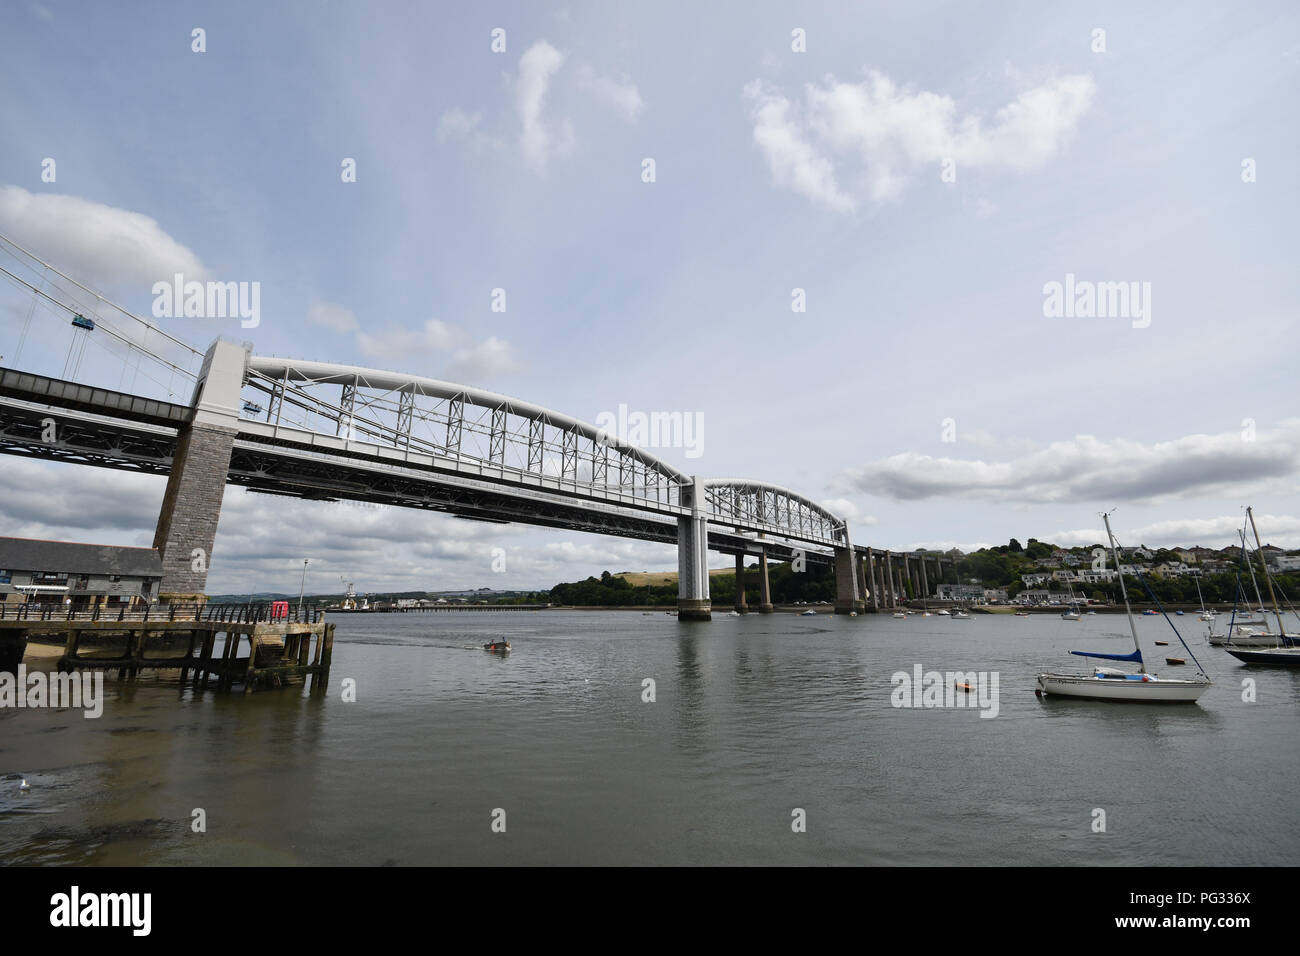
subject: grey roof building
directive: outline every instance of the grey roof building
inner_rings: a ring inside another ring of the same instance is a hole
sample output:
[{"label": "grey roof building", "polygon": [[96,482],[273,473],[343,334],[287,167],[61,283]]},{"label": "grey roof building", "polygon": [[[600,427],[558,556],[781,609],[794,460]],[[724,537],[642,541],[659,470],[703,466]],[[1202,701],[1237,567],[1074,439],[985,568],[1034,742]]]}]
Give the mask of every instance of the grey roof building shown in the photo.
[{"label": "grey roof building", "polygon": [[67,598],[77,603],[151,600],[163,575],[161,558],[157,549],[0,537],[0,600],[23,599],[63,602]]}]

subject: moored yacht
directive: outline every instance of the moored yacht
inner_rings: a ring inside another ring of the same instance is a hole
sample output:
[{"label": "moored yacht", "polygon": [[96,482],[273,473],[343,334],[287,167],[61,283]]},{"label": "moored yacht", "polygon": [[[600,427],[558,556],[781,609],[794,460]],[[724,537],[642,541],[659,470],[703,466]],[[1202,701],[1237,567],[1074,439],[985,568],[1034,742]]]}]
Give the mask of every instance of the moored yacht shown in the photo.
[{"label": "moored yacht", "polygon": [[[1129,654],[1076,651],[1069,652],[1078,656],[1137,664],[1137,672],[1108,666],[1095,666],[1092,672],[1087,674],[1046,673],[1038,674],[1036,694],[1043,697],[1054,695],[1112,701],[1151,702],[1196,702],[1212,684],[1197,661],[1198,675],[1192,680],[1162,678],[1146,670],[1123,577],[1119,579],[1135,651]],[[1103,514],[1110,546],[1117,568],[1120,563],[1116,544],[1110,528],[1108,514]],[[1188,648],[1188,656],[1196,660]],[[1186,646],[1179,633],[1179,642]]]}]

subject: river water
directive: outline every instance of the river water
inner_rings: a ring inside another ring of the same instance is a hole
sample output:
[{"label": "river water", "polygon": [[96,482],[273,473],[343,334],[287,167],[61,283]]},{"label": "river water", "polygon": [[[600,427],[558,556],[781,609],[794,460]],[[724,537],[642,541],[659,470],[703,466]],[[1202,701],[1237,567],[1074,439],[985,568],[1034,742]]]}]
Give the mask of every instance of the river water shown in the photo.
[{"label": "river water", "polygon": [[[1300,673],[1242,666],[1220,649],[1206,646],[1194,617],[1177,620],[1216,683],[1197,705],[1132,705],[1035,698],[1034,677],[1041,670],[1087,667],[1067,649],[1131,650],[1124,617],[978,616],[962,621],[939,617],[749,615],[687,625],[662,612],[543,612],[339,615],[329,694],[314,698],[295,689],[228,695],[179,687],[174,676],[105,684],[107,700],[98,720],[72,710],[0,710],[0,861],[11,864],[1102,864],[1300,864],[1300,768],[1295,737]],[[976,707],[904,708],[891,705],[891,674],[923,670],[997,672],[997,717],[985,718]],[[1138,618],[1148,660],[1164,658],[1153,639],[1174,639],[1161,618]],[[504,660],[478,648],[500,635],[515,648]],[[1243,701],[1243,678],[1254,678],[1256,701]],[[343,700],[343,680],[355,680],[355,702]],[[205,814],[206,832],[192,831],[195,809]]]}]

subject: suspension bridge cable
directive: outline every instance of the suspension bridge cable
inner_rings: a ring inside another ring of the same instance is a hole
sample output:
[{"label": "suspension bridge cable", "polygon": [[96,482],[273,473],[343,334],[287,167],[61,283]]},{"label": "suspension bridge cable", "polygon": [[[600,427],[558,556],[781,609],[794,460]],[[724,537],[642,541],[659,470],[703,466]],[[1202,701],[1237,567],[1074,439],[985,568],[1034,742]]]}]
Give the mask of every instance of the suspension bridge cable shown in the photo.
[{"label": "suspension bridge cable", "polygon": [[[129,349],[134,349],[190,379],[196,378],[194,373],[139,345],[115,329],[108,322],[101,322],[100,328],[112,337],[124,343]],[[1,266],[0,272],[19,282],[37,295],[75,316],[82,314],[79,310],[57,299]],[[190,348],[195,355],[202,354]]]},{"label": "suspension bridge cable", "polygon": [[204,353],[180,339],[173,336],[139,316],[70,277],[5,235],[0,234],[0,242],[8,244],[45,268],[75,285],[101,302],[105,303],[129,318],[157,332],[175,344],[191,352],[196,356],[202,357]]}]

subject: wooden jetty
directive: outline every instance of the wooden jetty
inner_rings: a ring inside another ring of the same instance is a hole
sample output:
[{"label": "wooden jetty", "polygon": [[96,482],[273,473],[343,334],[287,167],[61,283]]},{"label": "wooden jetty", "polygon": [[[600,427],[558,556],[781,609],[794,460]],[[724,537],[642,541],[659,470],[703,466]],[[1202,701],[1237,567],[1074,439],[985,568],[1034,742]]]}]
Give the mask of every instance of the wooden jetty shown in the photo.
[{"label": "wooden jetty", "polygon": [[[0,671],[15,672],[31,637],[48,644],[55,637],[65,645],[57,665],[60,672],[81,669],[116,670],[118,679],[130,679],[144,670],[180,670],[180,682],[191,680],[195,687],[229,690],[238,682],[247,694],[259,687],[276,687],[311,680],[312,693],[323,690],[328,681],[335,624],[327,622],[319,606],[276,607],[271,604],[213,605],[194,604],[70,610],[60,606],[27,603],[6,607],[0,602]],[[105,653],[106,645],[122,646],[121,653]],[[247,655],[240,657],[240,648],[246,639]],[[168,653],[184,643],[184,653]]]}]

